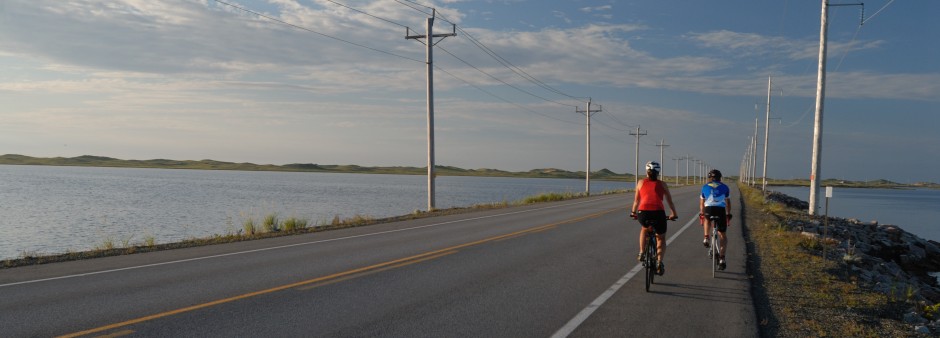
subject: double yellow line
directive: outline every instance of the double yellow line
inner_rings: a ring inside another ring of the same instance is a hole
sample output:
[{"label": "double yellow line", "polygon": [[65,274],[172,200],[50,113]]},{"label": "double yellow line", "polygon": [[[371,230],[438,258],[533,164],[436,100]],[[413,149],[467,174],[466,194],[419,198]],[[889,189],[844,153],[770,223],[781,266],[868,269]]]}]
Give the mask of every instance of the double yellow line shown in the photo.
[{"label": "double yellow line", "polygon": [[[466,243],[403,258],[363,267],[316,278],[253,292],[164,312],[125,321],[65,335],[58,337],[63,338],[78,337],[106,331],[179,314],[193,311],[235,301],[294,288],[300,288],[306,290],[358,277],[446,256],[455,253],[460,249],[548,230],[559,225],[578,222],[587,219],[596,217],[619,210],[618,208],[550,224],[543,225],[515,232]],[[132,333],[133,331],[121,331],[121,333]]]}]

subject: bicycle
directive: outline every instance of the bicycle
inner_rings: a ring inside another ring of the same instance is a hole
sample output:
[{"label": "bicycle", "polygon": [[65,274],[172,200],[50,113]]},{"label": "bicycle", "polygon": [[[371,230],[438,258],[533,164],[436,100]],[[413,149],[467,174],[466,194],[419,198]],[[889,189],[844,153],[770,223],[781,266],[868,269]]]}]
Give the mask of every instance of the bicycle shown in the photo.
[{"label": "bicycle", "polygon": [[710,236],[710,245],[707,251],[707,257],[711,260],[712,266],[712,277],[715,278],[719,267],[719,261],[720,257],[719,252],[719,247],[720,243],[718,235],[717,226],[716,222],[721,218],[715,215],[709,215],[707,222],[711,222],[712,226]]},{"label": "bicycle", "polygon": [[654,282],[654,278],[656,274],[657,256],[657,236],[651,226],[646,232],[647,239],[646,242],[646,248],[644,248],[645,256],[642,264],[645,268],[645,288],[646,292],[649,292],[650,286]]},{"label": "bicycle", "polygon": [[[720,254],[719,250],[720,240],[717,228],[717,221],[721,218],[717,215],[707,215],[707,222],[711,222],[710,244],[707,250],[707,257],[711,260],[712,266],[712,277],[715,278],[718,270],[724,270],[720,268]],[[730,217],[725,221],[730,222]],[[705,221],[704,215],[702,219],[704,223]]]},{"label": "bicycle", "polygon": [[[645,272],[645,288],[646,292],[649,292],[650,285],[654,283],[657,266],[657,256],[658,252],[657,247],[657,237],[653,226],[655,221],[651,219],[647,219],[647,224],[642,225],[648,228],[646,232],[646,247],[643,249],[644,255],[642,262]],[[675,221],[678,218],[667,218],[667,220]],[[635,215],[631,216],[636,219]]]}]

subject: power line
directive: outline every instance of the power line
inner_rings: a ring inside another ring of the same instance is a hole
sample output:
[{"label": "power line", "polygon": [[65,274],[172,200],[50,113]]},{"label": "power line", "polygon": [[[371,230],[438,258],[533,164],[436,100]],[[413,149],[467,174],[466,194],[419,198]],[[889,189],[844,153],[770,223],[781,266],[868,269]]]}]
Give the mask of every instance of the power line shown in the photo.
[{"label": "power line", "polygon": [[[442,14],[436,13],[444,21],[453,24],[459,32],[467,36],[468,40],[499,63],[514,73],[526,80],[540,87],[556,94],[580,101],[588,98],[586,97],[578,97],[570,95],[552,87],[544,82],[527,73],[522,69],[501,56],[473,36],[473,35],[459,27],[456,24],[449,20]],[[430,9],[433,8],[410,0],[406,3],[400,0],[395,1],[410,7],[420,12],[425,13],[408,4],[414,4]]]},{"label": "power line", "polygon": [[381,20],[392,24],[406,28],[409,28],[406,26],[392,21],[387,19],[376,16],[355,8],[346,5],[332,0],[324,0],[329,2],[365,15]]},{"label": "power line", "polygon": [[523,78],[551,92],[576,100],[582,100],[587,98],[585,97],[576,97],[565,93],[550,86],[542,81],[537,79],[520,68],[507,60],[485,45],[463,29],[457,28],[465,35],[466,35],[471,42],[499,63],[511,71]]},{"label": "power line", "polygon": [[478,86],[473,84],[466,80],[440,67],[435,65],[435,68],[467,84],[484,93],[502,101],[516,106],[522,109],[531,113],[536,114],[548,118],[566,123],[573,124],[580,124],[578,123],[569,121],[561,119],[532,110],[526,107],[514,102],[510,101],[492,93]]},{"label": "power line", "polygon": [[[586,97],[578,97],[567,94],[558,90],[529,74],[522,69],[501,56],[474,37],[473,35],[459,27],[456,28],[469,38],[468,40],[499,63],[517,75],[530,82],[551,92],[576,100],[583,100],[588,98]],[[443,20],[449,22],[443,15],[441,15]]]},{"label": "power line", "polygon": [[[396,2],[412,9],[419,12],[429,16],[433,16],[433,14],[414,7],[412,4],[424,7],[428,9],[434,9],[431,7],[427,6],[416,3],[412,1],[402,2],[404,1],[399,0],[395,0]],[[449,22],[447,23],[452,23],[446,20],[445,20],[443,20]]]},{"label": "power line", "polygon": [[279,19],[248,9],[220,0],[214,0],[215,2],[249,13],[253,14],[266,19],[286,25],[322,36],[328,38],[343,42],[352,45],[385,54],[420,63],[425,63],[425,61],[416,59],[391,52],[382,50],[346,40],[323,33],[301,26],[283,21]]},{"label": "power line", "polygon": [[548,102],[550,102],[565,106],[573,107],[577,108],[577,106],[573,106],[568,104],[561,103],[532,93],[516,86],[508,83],[488,73],[473,65],[452,53],[442,47],[437,48],[441,50],[448,54],[472,68],[495,80],[513,88],[519,91]]},{"label": "power line", "polygon": [[868,18],[863,20],[860,25],[864,25],[865,22],[867,22],[873,18],[884,10],[895,1],[893,0],[890,1],[880,9],[873,14]]}]

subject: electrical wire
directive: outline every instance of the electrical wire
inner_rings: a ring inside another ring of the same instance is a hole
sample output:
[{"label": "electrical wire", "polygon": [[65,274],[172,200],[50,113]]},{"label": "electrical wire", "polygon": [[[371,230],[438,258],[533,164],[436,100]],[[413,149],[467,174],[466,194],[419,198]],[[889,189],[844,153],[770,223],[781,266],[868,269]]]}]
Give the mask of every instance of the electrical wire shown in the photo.
[{"label": "electrical wire", "polygon": [[420,6],[433,10],[434,8],[416,3],[412,1],[402,2],[404,1],[399,0],[395,0],[396,2],[412,9],[419,12],[429,16],[433,16],[433,14],[414,7],[412,4]]},{"label": "electrical wire", "polygon": [[267,15],[220,0],[214,0],[215,2],[249,13],[253,14],[266,19],[286,25],[322,36],[328,38],[377,52],[397,57],[404,59],[421,63],[426,63],[426,61],[416,59],[391,52],[382,50],[346,40],[326,34],[301,26],[284,21]]},{"label": "electrical wire", "polygon": [[861,23],[861,25],[864,25],[865,22],[867,22],[873,18],[884,10],[895,1],[893,0],[891,0],[880,9],[866,19],[864,19]]},{"label": "electrical wire", "polygon": [[398,23],[387,19],[376,16],[366,12],[346,5],[332,0],[323,0],[354,11],[374,18],[377,19],[402,27],[407,28],[409,28],[406,26]]},{"label": "electrical wire", "polygon": [[520,68],[516,66],[479,41],[468,32],[460,28],[457,29],[467,36],[468,40],[486,53],[499,63],[514,73],[526,80],[533,83],[542,88],[554,93],[576,100],[582,100],[587,98],[585,97],[577,97],[564,93],[537,79]]},{"label": "electrical wire", "polygon": [[440,67],[435,65],[434,67],[440,71],[445,73],[486,94],[502,101],[516,106],[528,112],[548,118],[566,123],[580,125],[580,123],[565,120],[552,116],[541,113],[530,109],[517,103],[510,101],[492,93],[444,69]]},{"label": "electrical wire", "polygon": [[532,96],[543,100],[549,102],[561,105],[566,106],[577,108],[577,106],[573,106],[571,105],[558,102],[535,94],[525,90],[517,86],[508,83],[488,73],[473,65],[452,53],[446,49],[442,47],[436,47],[439,49],[450,55],[468,66],[493,79],[517,90]]},{"label": "electrical wire", "polygon": [[[452,24],[459,31],[468,38],[469,41],[499,63],[514,73],[526,80],[540,87],[556,94],[580,101],[588,98],[570,95],[552,87],[551,86],[529,74],[519,67],[513,64],[501,56],[477,39],[471,34],[446,18],[443,14],[437,13],[441,20]],[[411,7],[409,4],[419,5],[429,9],[434,8],[409,0],[406,3],[400,0],[395,1],[426,14],[432,15]]]}]

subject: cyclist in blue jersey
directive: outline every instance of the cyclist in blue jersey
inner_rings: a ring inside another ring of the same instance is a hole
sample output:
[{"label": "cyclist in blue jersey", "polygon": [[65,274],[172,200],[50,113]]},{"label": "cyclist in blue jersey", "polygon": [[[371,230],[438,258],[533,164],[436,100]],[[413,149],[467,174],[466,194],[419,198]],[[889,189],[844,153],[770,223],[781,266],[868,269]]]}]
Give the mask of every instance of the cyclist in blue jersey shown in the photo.
[{"label": "cyclist in blue jersey", "polygon": [[[731,210],[730,190],[728,186],[721,182],[722,175],[719,170],[713,169],[707,175],[710,181],[703,186],[700,198],[700,217],[704,218],[703,226],[704,236],[703,244],[706,248],[710,246],[708,238],[712,226],[716,227],[719,234],[719,269],[724,270],[726,266],[725,259],[726,245],[727,241],[725,232],[732,217]],[[718,219],[713,222],[709,216],[716,216]]]}]

